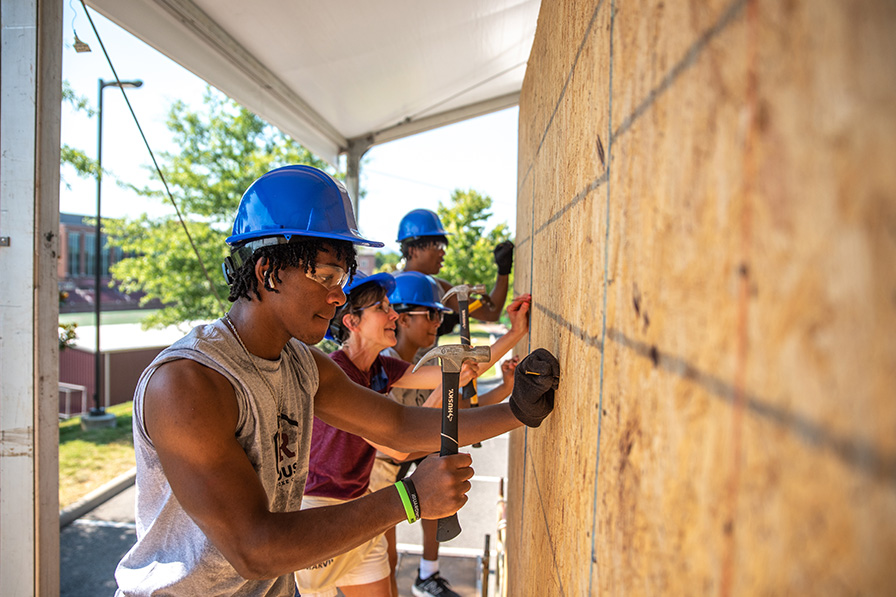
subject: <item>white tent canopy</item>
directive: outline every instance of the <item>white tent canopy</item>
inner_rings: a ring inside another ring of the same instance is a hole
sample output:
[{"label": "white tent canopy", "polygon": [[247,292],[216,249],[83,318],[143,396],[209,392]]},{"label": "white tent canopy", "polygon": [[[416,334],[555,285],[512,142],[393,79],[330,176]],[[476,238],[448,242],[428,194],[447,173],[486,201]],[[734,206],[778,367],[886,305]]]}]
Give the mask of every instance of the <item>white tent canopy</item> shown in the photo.
[{"label": "white tent canopy", "polygon": [[516,105],[536,27],[540,1],[534,0],[380,0],[369,2],[354,0],[303,1],[261,0],[87,0],[94,9],[273,124],[318,155],[335,164],[340,153],[349,155],[349,170],[370,146]]}]

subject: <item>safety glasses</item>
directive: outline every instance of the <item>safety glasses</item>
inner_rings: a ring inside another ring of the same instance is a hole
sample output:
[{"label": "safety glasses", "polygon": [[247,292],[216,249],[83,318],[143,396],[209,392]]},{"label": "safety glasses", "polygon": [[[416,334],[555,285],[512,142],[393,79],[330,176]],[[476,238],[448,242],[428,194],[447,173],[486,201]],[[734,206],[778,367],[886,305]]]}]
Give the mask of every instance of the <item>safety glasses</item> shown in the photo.
[{"label": "safety glasses", "polygon": [[437,322],[441,324],[444,318],[444,314],[441,310],[435,309],[430,308],[430,309],[414,311],[408,311],[404,314],[411,315],[425,315],[432,322]]},{"label": "safety glasses", "polygon": [[313,275],[310,270],[305,272],[306,276],[325,287],[329,291],[339,287],[343,287],[349,282],[349,274],[343,268],[333,265],[316,265]]},{"label": "safety glasses", "polygon": [[391,304],[386,300],[382,300],[362,308],[354,309],[357,311],[371,310],[379,312],[388,315],[393,309]]}]

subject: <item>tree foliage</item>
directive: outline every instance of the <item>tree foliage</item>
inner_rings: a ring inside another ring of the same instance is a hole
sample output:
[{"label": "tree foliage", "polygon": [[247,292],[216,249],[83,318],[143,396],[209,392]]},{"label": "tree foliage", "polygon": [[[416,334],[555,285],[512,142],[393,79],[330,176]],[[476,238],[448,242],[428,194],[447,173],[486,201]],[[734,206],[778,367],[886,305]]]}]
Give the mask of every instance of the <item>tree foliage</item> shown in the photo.
[{"label": "tree foliage", "polygon": [[392,251],[380,251],[375,254],[375,264],[374,273],[386,272],[391,273],[397,271],[401,256],[399,253]]},{"label": "tree foliage", "polygon": [[[112,272],[124,292],[143,291],[145,302],[159,298],[166,306],[144,321],[145,326],[175,324],[218,317],[227,306],[227,288],[219,267],[227,252],[225,244],[241,195],[254,180],[273,168],[289,164],[306,164],[328,170],[326,163],[254,114],[209,88],[204,96],[202,109],[194,111],[181,101],[172,104],[166,124],[173,134],[178,153],[162,153],[159,160],[162,172],[222,303],[216,298],[176,215],[152,218],[146,215],[130,220],[103,220],[112,245],[121,247],[129,257],[112,266]],[[155,187],[131,188],[141,195],[169,202],[167,194],[157,184]],[[151,170],[151,179],[160,182],[156,172]]]},{"label": "tree foliage", "polygon": [[497,267],[494,261],[493,248],[499,243],[510,239],[510,232],[505,222],[501,223],[485,234],[485,222],[492,215],[490,211],[493,199],[472,189],[465,191],[457,189],[451,193],[449,205],[445,206],[440,203],[437,213],[445,229],[451,233],[448,246],[439,276],[454,284],[483,284],[490,289],[494,283],[497,273]]}]

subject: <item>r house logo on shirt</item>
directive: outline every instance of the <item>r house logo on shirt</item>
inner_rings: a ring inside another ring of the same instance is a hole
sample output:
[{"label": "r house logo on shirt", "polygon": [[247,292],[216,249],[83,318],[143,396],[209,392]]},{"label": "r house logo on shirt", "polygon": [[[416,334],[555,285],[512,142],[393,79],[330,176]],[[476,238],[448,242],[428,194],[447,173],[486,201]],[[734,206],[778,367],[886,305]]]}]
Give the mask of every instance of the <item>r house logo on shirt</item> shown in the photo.
[{"label": "r house logo on shirt", "polygon": [[278,430],[273,438],[274,448],[277,458],[278,477],[277,481],[278,487],[290,482],[298,466],[298,422],[281,413],[278,417]]}]

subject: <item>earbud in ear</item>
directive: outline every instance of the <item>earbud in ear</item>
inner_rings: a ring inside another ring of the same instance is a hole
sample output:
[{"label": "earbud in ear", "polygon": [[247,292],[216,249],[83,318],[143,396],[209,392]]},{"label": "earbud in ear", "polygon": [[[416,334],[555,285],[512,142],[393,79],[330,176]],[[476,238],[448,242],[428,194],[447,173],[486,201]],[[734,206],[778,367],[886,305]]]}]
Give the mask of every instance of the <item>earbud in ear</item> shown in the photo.
[{"label": "earbud in ear", "polygon": [[264,285],[266,289],[273,290],[276,288],[274,282],[271,277],[271,273],[270,270],[266,270],[264,277]]}]

